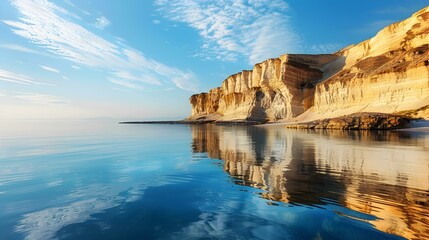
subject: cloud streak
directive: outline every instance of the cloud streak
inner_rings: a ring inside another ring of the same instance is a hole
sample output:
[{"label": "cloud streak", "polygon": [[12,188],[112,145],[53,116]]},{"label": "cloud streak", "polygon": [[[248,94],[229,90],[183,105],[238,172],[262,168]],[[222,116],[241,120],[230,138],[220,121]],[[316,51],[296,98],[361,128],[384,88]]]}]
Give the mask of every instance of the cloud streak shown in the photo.
[{"label": "cloud streak", "polygon": [[15,98],[23,100],[24,100],[31,103],[38,104],[44,104],[48,105],[57,104],[66,104],[70,103],[69,100],[64,99],[56,96],[43,94],[33,93],[16,92],[18,94],[13,97]]},{"label": "cloud streak", "polygon": [[0,81],[10,82],[12,83],[28,85],[46,85],[55,86],[53,85],[39,82],[25,75],[2,69],[0,69]]},{"label": "cloud streak", "polygon": [[60,73],[60,72],[59,70],[55,68],[42,65],[39,65],[39,67],[40,67],[44,70],[55,73]]},{"label": "cloud streak", "polygon": [[195,77],[187,79],[190,83],[184,84],[177,80],[183,76],[191,75],[194,76],[192,72],[180,70],[163,64],[152,59],[147,58],[140,52],[124,44],[118,45],[99,36],[85,28],[71,21],[66,17],[62,17],[72,15],[68,11],[46,0],[12,0],[12,5],[18,10],[21,15],[18,20],[5,20],[4,23],[11,27],[14,33],[24,38],[58,56],[83,66],[99,69],[109,70],[113,70],[112,75],[108,76],[107,79],[116,78],[115,72],[127,72],[131,75],[141,77],[142,80],[138,81],[134,79],[118,79],[116,80],[130,81],[134,84],[174,84],[179,88],[191,91],[196,91],[197,89],[193,87],[198,85],[198,81]]},{"label": "cloud streak", "polygon": [[293,30],[287,16],[288,5],[282,0],[215,1],[201,0],[158,0],[154,3],[159,7],[159,11],[166,17],[171,20],[184,23],[197,30],[199,34],[204,40],[199,56],[204,56],[208,59],[218,59],[226,61],[235,61],[241,57],[245,57],[249,63],[253,64],[271,57],[276,57],[285,52],[296,52],[300,50],[300,38]]},{"label": "cloud streak", "polygon": [[28,53],[42,55],[48,56],[47,55],[41,52],[19,45],[15,44],[3,44],[1,45],[0,46],[2,48],[12,50]]}]

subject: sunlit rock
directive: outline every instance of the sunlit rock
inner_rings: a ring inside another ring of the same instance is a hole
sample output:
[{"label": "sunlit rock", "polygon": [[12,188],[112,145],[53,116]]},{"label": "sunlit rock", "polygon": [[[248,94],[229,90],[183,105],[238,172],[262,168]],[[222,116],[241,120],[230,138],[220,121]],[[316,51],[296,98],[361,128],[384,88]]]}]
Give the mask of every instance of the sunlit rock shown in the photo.
[{"label": "sunlit rock", "polygon": [[213,89],[208,92],[194,95],[190,99],[192,108],[191,121],[211,114],[213,120],[226,121],[256,121],[263,122],[267,121],[288,120],[307,121],[329,117],[337,117],[359,112],[401,113],[416,117],[429,119],[429,113],[427,109],[429,105],[429,6],[401,22],[395,23],[385,28],[372,38],[358,44],[347,47],[333,54],[313,55],[304,55],[288,54],[256,64],[252,71],[244,71],[230,76],[222,83],[221,87]]}]

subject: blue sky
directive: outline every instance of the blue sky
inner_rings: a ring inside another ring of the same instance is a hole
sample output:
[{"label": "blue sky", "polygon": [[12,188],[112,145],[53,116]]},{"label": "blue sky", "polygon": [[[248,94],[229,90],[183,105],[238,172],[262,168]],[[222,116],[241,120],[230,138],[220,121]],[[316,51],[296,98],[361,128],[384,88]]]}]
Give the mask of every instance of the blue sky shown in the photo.
[{"label": "blue sky", "polygon": [[219,85],[229,75],[252,67],[255,63],[286,53],[330,53],[373,36],[381,28],[391,23],[402,20],[429,4],[427,0],[365,0],[355,1],[333,0],[321,1],[281,0],[214,1],[202,0],[129,0],[125,1],[89,0],[6,0],[0,2],[0,119],[61,118],[74,118],[111,117],[126,120],[183,118],[190,114],[189,96],[194,93],[208,90]]}]

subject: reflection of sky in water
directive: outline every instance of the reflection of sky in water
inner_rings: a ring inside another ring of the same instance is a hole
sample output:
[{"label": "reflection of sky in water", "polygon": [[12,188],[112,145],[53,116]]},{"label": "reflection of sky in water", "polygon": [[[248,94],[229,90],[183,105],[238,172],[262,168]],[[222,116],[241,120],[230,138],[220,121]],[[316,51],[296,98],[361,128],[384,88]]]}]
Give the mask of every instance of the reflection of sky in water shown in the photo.
[{"label": "reflection of sky in water", "polygon": [[[123,125],[88,122],[49,124],[44,122],[34,130],[26,124],[13,131],[10,126],[1,137],[0,167],[0,239],[198,239],[202,238],[225,239],[396,239],[394,235],[384,233],[386,219],[393,221],[411,237],[418,230],[428,230],[427,225],[407,225],[402,220],[402,212],[409,211],[408,218],[422,211],[413,203],[405,204],[405,209],[398,207],[404,199],[412,201],[419,197],[419,201],[427,203],[429,141],[426,135],[405,138],[396,136],[374,139],[366,135],[319,134],[289,131],[279,128],[266,129],[256,128],[187,126],[183,125]],[[380,198],[395,192],[401,192],[383,203]]]}]

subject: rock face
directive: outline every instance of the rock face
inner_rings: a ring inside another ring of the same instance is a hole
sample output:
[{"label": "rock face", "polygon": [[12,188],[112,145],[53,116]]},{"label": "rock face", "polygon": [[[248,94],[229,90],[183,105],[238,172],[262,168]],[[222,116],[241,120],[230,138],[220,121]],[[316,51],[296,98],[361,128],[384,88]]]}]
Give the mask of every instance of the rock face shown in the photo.
[{"label": "rock face", "polygon": [[[301,121],[330,117],[336,117],[359,112],[372,112],[393,113],[410,111],[424,108],[429,105],[429,6],[401,22],[395,23],[383,29],[374,37],[356,45],[347,47],[334,54],[314,55],[285,55],[256,64],[252,71],[244,71],[230,76],[222,83],[221,87],[215,88],[206,93],[198,94],[191,96],[192,114],[188,120],[195,120],[209,115],[220,121],[269,121],[297,119]],[[429,118],[424,110],[419,116]]]},{"label": "rock face", "polygon": [[349,47],[338,52],[345,64],[343,68],[331,77],[316,86],[314,98],[314,105],[311,111],[321,114],[330,114],[334,116],[342,115],[345,109],[347,113],[366,111],[391,113],[419,108],[429,105],[429,7],[416,13],[410,18],[404,21],[390,25],[382,30],[374,37],[355,46]]},{"label": "rock face", "polygon": [[325,55],[284,55],[279,58],[271,59],[255,65],[253,71],[244,71],[230,76],[223,82],[221,87],[212,89],[207,93],[202,93],[191,96],[190,100],[192,107],[192,115],[189,119],[197,119],[205,115],[215,113],[220,115],[219,121],[234,121],[238,120],[259,121],[286,119],[292,118],[301,114],[310,108],[313,104],[314,86],[323,76],[323,72],[321,68],[328,63],[338,58],[338,56],[329,54]]}]

